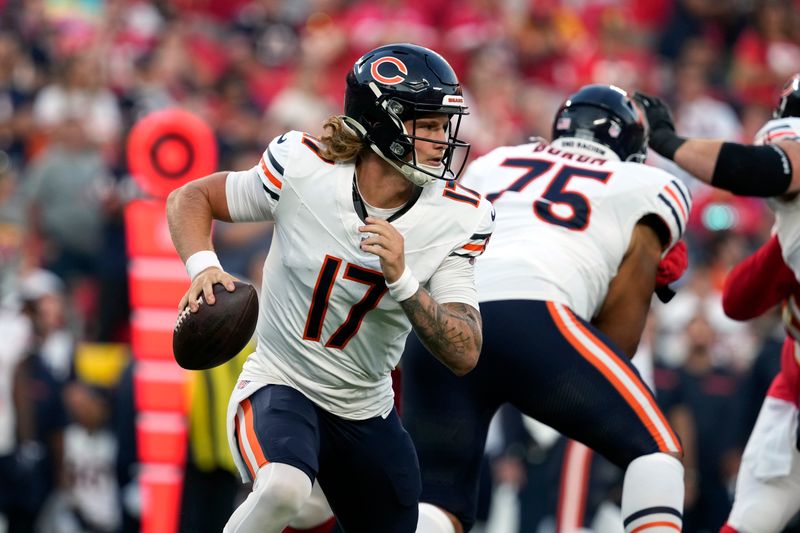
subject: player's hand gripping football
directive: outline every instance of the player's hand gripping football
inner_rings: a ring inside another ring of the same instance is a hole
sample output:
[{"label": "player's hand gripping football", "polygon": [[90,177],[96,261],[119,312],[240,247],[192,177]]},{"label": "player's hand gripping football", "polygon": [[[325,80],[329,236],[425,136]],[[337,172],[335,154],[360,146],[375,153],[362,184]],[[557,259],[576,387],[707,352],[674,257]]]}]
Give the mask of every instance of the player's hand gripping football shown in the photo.
[{"label": "player's hand gripping football", "polygon": [[376,255],[380,258],[381,268],[387,283],[392,283],[398,280],[405,270],[404,247],[404,239],[401,233],[388,222],[384,220],[368,216],[365,220],[367,224],[358,228],[361,233],[371,234],[361,241],[360,246],[362,250]]},{"label": "player's hand gripping football", "polygon": [[188,304],[191,312],[196,312],[199,308],[198,300],[201,294],[203,295],[203,300],[210,305],[215,304],[215,298],[213,290],[213,285],[219,283],[223,285],[229,293],[235,291],[234,281],[238,281],[238,279],[216,267],[210,267],[198,274],[192,282],[191,286],[181,300],[178,306],[179,311],[183,311]]}]

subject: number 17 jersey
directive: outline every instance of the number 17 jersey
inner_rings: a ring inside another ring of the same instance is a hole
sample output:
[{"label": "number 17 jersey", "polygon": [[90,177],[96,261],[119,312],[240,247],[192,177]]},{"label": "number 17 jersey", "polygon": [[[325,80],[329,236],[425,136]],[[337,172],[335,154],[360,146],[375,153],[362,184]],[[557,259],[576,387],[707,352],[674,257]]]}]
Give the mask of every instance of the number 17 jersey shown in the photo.
[{"label": "number 17 jersey", "polygon": [[[324,409],[343,418],[360,420],[388,414],[394,405],[390,372],[399,362],[411,324],[401,307],[388,293],[378,256],[360,249],[362,222],[354,205],[354,163],[329,161],[321,157],[318,141],[306,133],[292,131],[272,140],[258,165],[248,171],[229,173],[225,189],[231,217],[236,221],[275,220],[274,236],[264,267],[257,336],[257,351],[246,360],[241,379],[290,386]],[[494,226],[491,204],[452,182],[438,181],[422,189],[418,198],[390,223],[404,236],[405,264],[438,303],[459,302],[478,307],[472,260],[481,254]]]},{"label": "number 17 jersey", "polygon": [[583,319],[590,320],[599,310],[606,296],[609,284],[616,274],[630,243],[635,224],[648,214],[658,217],[669,231],[669,248],[680,239],[685,229],[691,205],[690,193],[682,182],[662,170],[640,164],[589,156],[542,142],[499,148],[472,162],[462,179],[462,184],[480,193],[494,203],[497,217],[491,245],[477,262],[476,275],[480,301],[513,300],[549,300],[567,305]]}]

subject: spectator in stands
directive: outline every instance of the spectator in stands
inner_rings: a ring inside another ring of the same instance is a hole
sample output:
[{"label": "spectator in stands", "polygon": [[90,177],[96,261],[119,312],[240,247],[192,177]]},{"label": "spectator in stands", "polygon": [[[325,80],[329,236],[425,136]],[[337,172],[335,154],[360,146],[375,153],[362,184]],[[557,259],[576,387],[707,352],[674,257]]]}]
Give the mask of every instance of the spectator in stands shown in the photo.
[{"label": "spectator in stands", "polygon": [[43,88],[38,94],[35,100],[33,110],[36,125],[48,132],[52,129],[60,127],[65,121],[74,117],[77,111],[83,120],[87,138],[91,143],[103,148],[103,152],[111,154],[115,151],[122,129],[120,112],[116,96],[105,86],[103,62],[97,52],[86,51],[77,54],[66,61],[57,81]]},{"label": "spectator in stands", "polygon": [[68,116],[60,122],[54,132],[54,141],[40,158],[29,168],[24,187],[26,199],[30,204],[34,235],[42,242],[42,265],[60,276],[71,286],[77,278],[87,278],[95,274],[97,257],[101,251],[102,233],[105,220],[104,204],[111,190],[110,171],[99,152],[91,143],[87,136],[84,122],[81,117]]}]

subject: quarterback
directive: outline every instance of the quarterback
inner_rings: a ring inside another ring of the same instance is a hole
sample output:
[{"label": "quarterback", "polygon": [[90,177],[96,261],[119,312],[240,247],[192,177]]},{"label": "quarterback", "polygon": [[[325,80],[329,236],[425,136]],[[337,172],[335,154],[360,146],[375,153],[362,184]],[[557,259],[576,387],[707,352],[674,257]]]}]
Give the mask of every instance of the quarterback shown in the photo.
[{"label": "quarterback", "polygon": [[641,116],[625,92],[613,86],[589,85],[570,96],[554,117],[552,143],[541,140],[518,146],[498,148],[471,164],[461,182],[493,201],[498,217],[491,248],[477,261],[476,274],[484,324],[484,346],[477,368],[463,378],[454,378],[432,364],[421,345],[410,342],[403,360],[403,419],[417,446],[423,478],[422,502],[439,510],[426,509],[431,525],[424,533],[468,531],[475,519],[478,475],[490,420],[503,403],[509,402],[526,414],[592,448],[626,471],[622,501],[625,532],[673,533],[682,529],[683,473],[681,445],[630,359],[635,354],[657,282],[659,267],[680,243],[692,202],[687,187],[667,173],[641,164],[646,148],[646,130]]},{"label": "quarterback", "polygon": [[[211,249],[210,230],[212,218],[236,222],[272,220],[277,226],[264,268],[256,351],[248,358],[231,398],[228,424],[231,450],[244,480],[253,480],[253,490],[228,521],[226,533],[278,533],[286,527],[309,528],[328,519],[331,510],[347,532],[413,532],[417,526],[420,472],[414,447],[394,408],[390,373],[397,365],[412,327],[444,369],[460,376],[474,368],[483,342],[473,270],[474,258],[482,253],[494,227],[494,214],[489,201],[457,184],[458,171],[452,171],[455,149],[469,147],[457,138],[460,121],[467,111],[455,73],[443,58],[431,50],[406,43],[379,47],[360,58],[347,76],[344,115],[328,119],[322,139],[295,130],[274,138],[255,167],[241,172],[221,172],[190,183],[169,196],[168,215],[172,238],[193,280],[179,306],[196,310],[200,294],[213,305],[212,284],[221,283],[230,289],[233,278],[223,270]],[[316,487],[316,481],[327,497],[329,508]]]}]

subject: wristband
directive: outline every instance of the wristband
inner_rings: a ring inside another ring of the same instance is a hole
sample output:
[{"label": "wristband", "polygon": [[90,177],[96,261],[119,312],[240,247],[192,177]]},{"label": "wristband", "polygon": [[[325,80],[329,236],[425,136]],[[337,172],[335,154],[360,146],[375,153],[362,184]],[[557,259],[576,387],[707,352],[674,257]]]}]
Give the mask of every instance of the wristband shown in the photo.
[{"label": "wristband", "polygon": [[406,300],[413,296],[418,290],[420,286],[419,282],[413,275],[409,267],[406,266],[401,276],[394,282],[385,284],[387,287],[390,294],[398,303]]},{"label": "wristband", "polygon": [[670,128],[662,128],[650,132],[649,145],[653,150],[668,159],[673,160],[675,153],[679,147],[685,143],[686,139],[676,135]]},{"label": "wristband", "polygon": [[203,271],[211,267],[216,267],[222,270],[222,267],[217,256],[213,250],[202,250],[191,255],[186,261],[185,266],[191,280],[194,280],[195,277]]}]

